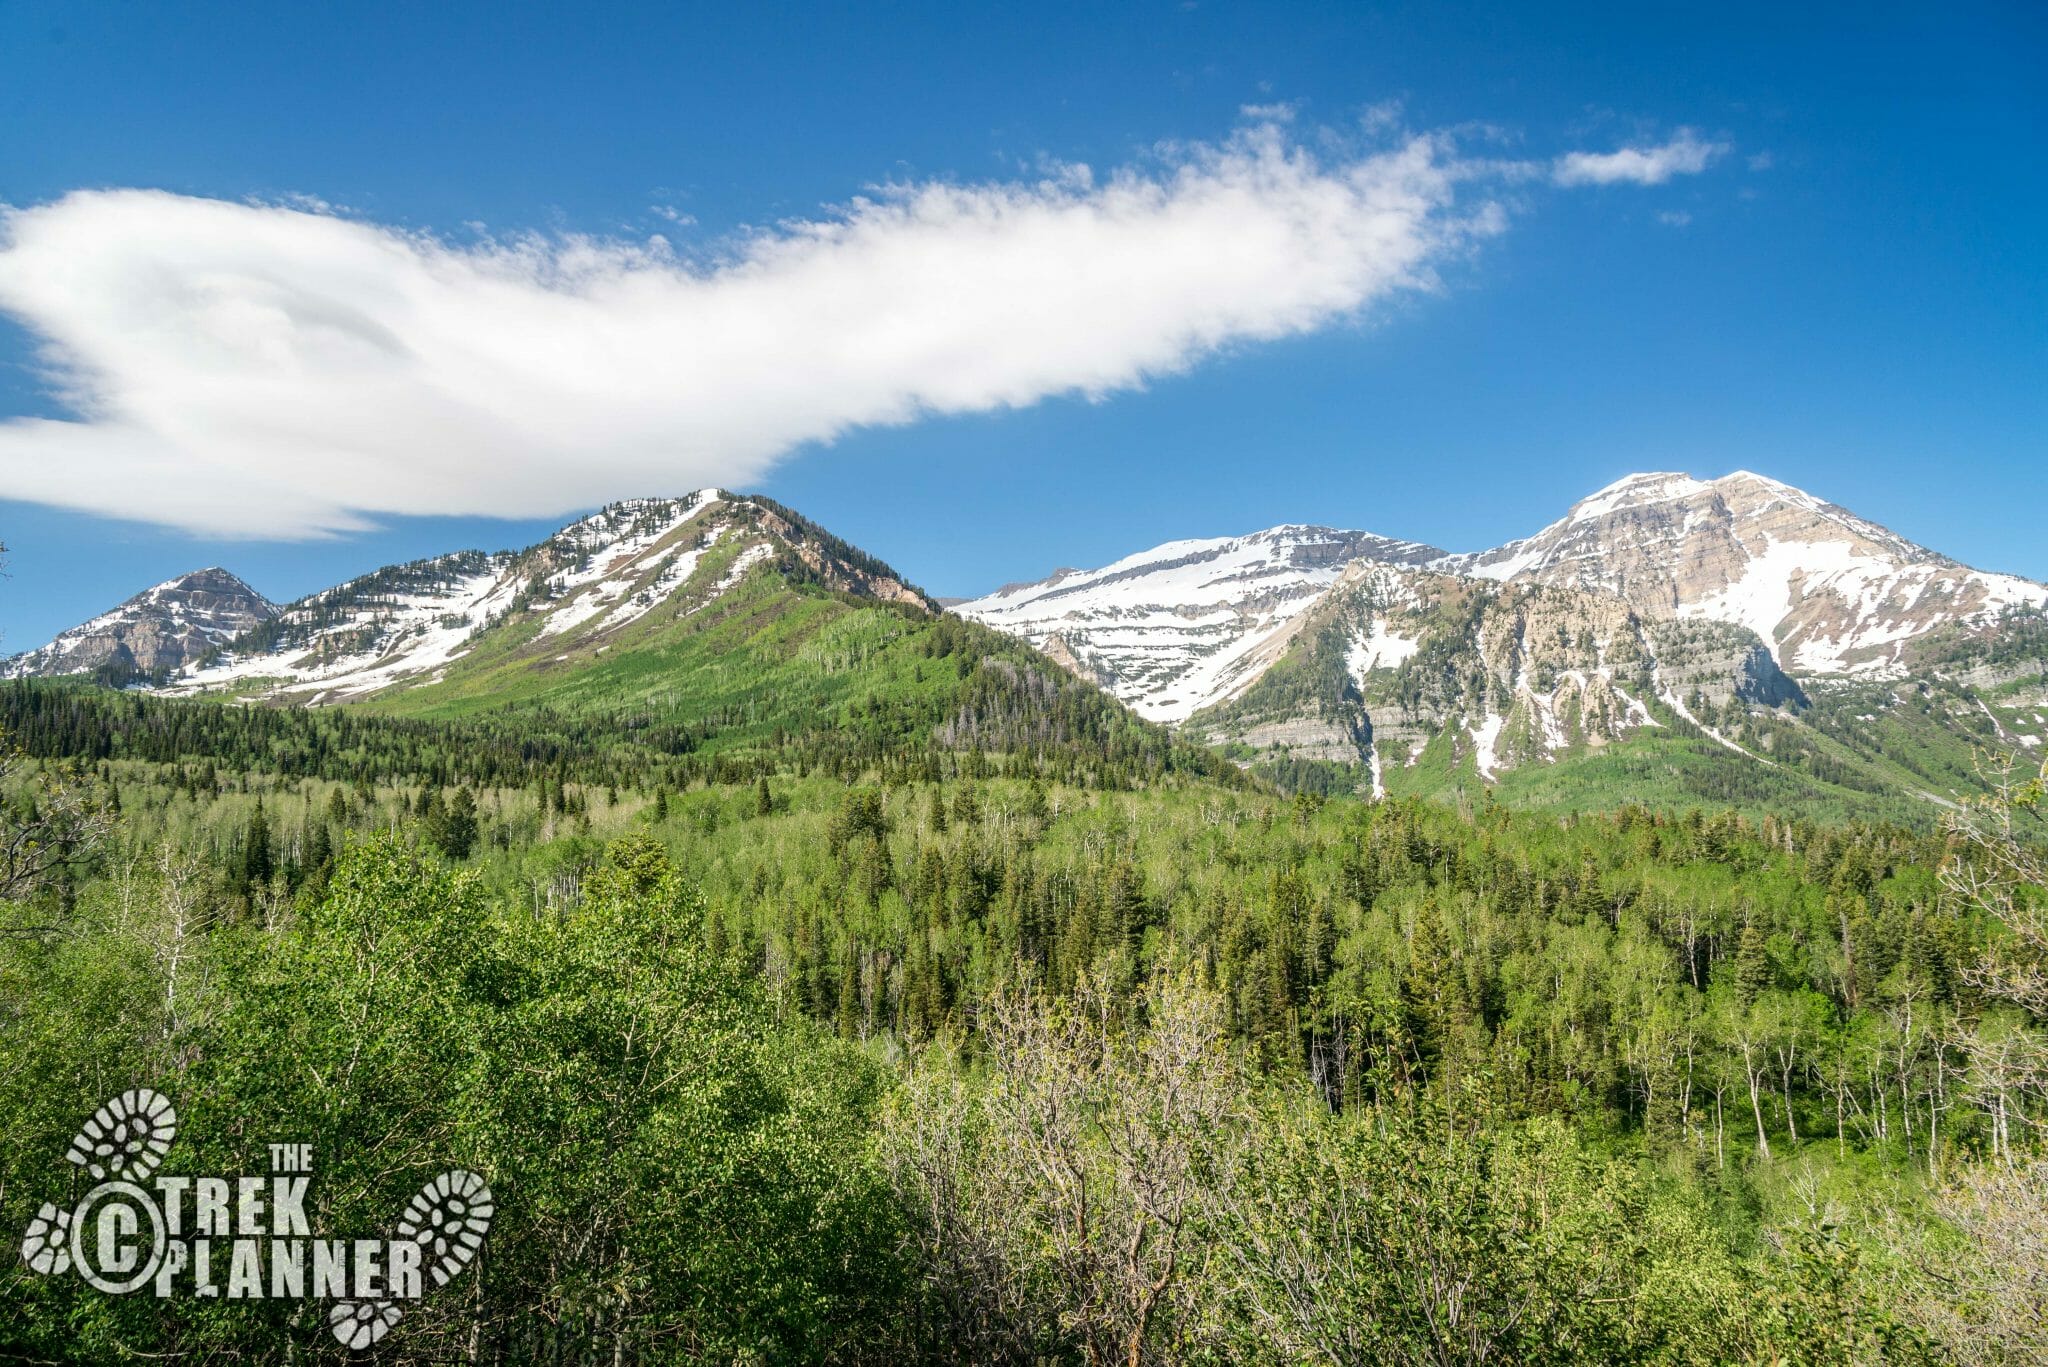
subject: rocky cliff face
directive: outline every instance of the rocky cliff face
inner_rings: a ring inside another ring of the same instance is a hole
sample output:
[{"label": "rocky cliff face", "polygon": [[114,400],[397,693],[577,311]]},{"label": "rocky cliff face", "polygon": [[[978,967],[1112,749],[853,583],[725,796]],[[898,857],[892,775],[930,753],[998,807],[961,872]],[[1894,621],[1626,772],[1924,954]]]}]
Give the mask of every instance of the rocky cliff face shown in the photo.
[{"label": "rocky cliff face", "polygon": [[0,675],[12,678],[92,673],[118,683],[167,677],[222,643],[272,618],[278,609],[238,577],[216,566],[188,573],[145,590],[102,615],[65,632],[41,648],[17,656],[0,665]]},{"label": "rocky cliff face", "polygon": [[1358,564],[1297,619],[1279,658],[1240,693],[1191,717],[1188,728],[1243,755],[1366,764],[1377,789],[1388,766],[1412,766],[1439,737],[1449,741],[1448,763],[1470,762],[1481,778],[1603,746],[1676,715],[1698,725],[1687,700],[1723,707],[1731,697],[1762,708],[1803,701],[1796,685],[1780,672],[1759,639],[1742,627],[1716,622],[1655,623],[1614,594],[1529,583],[1507,583],[1389,566]]},{"label": "rocky cliff face", "polygon": [[1656,662],[1656,679],[1660,693],[1687,704],[1696,696],[1706,705],[1720,709],[1733,701],[1761,707],[1802,706],[1807,698],[1796,682],[1778,667],[1776,660],[1755,633],[1736,624],[1708,619],[1674,619],[1644,622],[1645,635]]},{"label": "rocky cliff face", "polygon": [[1745,471],[1707,482],[1671,473],[1631,476],[1575,504],[1566,516],[1533,536],[1486,552],[1444,558],[1437,569],[1507,581],[1563,585],[1614,593],[1651,618],[1703,618],[1735,622],[1757,633],[1793,675],[1899,677],[1912,666],[1916,644],[1953,623],[1987,619],[2004,608],[2048,602],[2048,587],[2010,576],[1973,570],[1795,488]]}]

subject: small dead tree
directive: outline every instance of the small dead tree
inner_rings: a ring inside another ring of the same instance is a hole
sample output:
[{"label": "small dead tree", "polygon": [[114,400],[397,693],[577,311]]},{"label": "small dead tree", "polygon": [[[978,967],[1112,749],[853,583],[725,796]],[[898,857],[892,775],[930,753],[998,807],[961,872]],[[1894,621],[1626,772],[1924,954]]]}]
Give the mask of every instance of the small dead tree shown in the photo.
[{"label": "small dead tree", "polygon": [[1232,1150],[1244,1127],[1244,1079],[1226,1042],[1220,1003],[1188,982],[1167,978],[1122,1001],[1086,977],[1068,998],[1049,1002],[1029,985],[998,992],[981,1015],[988,1081],[972,1096],[940,1078],[921,1076],[891,1140],[892,1164],[925,1217],[922,1239],[963,1360],[1017,1360],[1069,1345],[1091,1364],[1136,1367],[1185,1359],[1194,1330],[1203,1214],[1210,1189],[1227,1179]]}]

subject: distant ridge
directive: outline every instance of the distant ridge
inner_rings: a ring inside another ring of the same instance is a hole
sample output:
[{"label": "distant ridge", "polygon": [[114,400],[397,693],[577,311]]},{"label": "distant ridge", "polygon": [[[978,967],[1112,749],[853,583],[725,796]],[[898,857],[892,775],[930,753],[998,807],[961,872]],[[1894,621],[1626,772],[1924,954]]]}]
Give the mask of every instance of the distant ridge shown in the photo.
[{"label": "distant ridge", "polygon": [[[1719,756],[1779,782],[1794,763],[1823,783],[1937,799],[1970,786],[1972,753],[1980,743],[2039,750],[2048,742],[2048,585],[1969,568],[1837,506],[1763,475],[1742,471],[1709,481],[1670,471],[1631,475],[1587,496],[1537,534],[1485,552],[1454,554],[1365,532],[1286,526],[1226,539],[1169,542],[1095,570],[1066,570],[958,605],[957,612],[1021,637],[1147,715],[1299,780],[1307,764],[1356,769],[1327,779],[1372,791],[1468,778],[1485,782],[1666,737],[1701,736]],[[1717,792],[1754,782],[1722,777]]]}]

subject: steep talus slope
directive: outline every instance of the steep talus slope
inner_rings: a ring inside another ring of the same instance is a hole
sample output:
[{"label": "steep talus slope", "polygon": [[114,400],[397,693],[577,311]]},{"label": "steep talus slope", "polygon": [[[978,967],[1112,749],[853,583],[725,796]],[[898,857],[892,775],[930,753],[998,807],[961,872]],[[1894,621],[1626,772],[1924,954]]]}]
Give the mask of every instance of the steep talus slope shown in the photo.
[{"label": "steep talus slope", "polygon": [[272,618],[278,609],[235,575],[212,566],[155,585],[101,615],[63,633],[44,646],[0,663],[0,677],[15,678],[91,674],[116,684],[167,677],[220,644]]}]

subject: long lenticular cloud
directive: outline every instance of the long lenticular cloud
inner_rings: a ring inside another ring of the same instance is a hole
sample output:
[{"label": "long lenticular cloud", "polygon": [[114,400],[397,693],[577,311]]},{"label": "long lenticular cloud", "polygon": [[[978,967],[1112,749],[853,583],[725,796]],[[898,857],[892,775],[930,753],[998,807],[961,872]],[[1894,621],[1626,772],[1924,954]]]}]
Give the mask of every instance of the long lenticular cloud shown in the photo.
[{"label": "long lenticular cloud", "polygon": [[738,240],[715,262],[680,258],[664,244],[536,237],[466,246],[305,208],[225,202],[143,190],[84,191],[0,217],[0,306],[39,337],[55,392],[75,417],[0,422],[0,495],[215,534],[289,538],[356,530],[382,514],[546,515],[628,494],[750,482],[790,450],[860,427],[1028,404],[1060,394],[1105,395],[1187,368],[1223,347],[1311,331],[1433,283],[1435,268],[1505,222],[1481,175],[1460,164],[1445,139],[1423,136],[1356,157],[1320,158],[1270,123],[1101,180],[1076,167],[1030,183],[910,185]]}]

